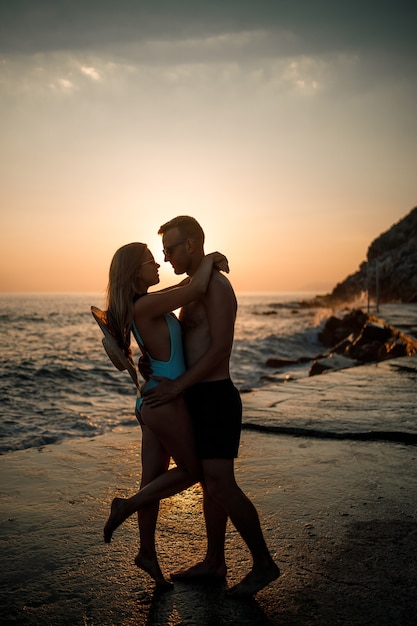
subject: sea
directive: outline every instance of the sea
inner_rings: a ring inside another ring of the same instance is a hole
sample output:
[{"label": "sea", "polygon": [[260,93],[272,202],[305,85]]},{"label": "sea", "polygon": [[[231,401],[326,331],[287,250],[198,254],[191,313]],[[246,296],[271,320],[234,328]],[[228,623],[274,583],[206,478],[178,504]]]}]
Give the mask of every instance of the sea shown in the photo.
[{"label": "sea", "polygon": [[[21,449],[39,447],[77,437],[95,437],[109,431],[136,423],[134,412],[136,390],[127,372],[120,372],[111,364],[102,346],[102,333],[91,315],[90,305],[104,308],[103,294],[0,294],[0,326],[1,348],[0,377],[0,454]],[[278,384],[289,385],[295,380],[308,377],[311,360],[325,350],[317,337],[332,311],[311,304],[313,293],[286,293],[250,294],[237,294],[239,306],[231,365],[232,380],[242,393]],[[385,313],[399,328],[417,338],[417,304],[404,305],[386,305]],[[267,360],[277,358],[303,362],[288,365],[271,381],[272,368],[267,365]],[[411,430],[417,433],[417,418],[414,414]],[[358,428],[357,422],[351,429]]]}]

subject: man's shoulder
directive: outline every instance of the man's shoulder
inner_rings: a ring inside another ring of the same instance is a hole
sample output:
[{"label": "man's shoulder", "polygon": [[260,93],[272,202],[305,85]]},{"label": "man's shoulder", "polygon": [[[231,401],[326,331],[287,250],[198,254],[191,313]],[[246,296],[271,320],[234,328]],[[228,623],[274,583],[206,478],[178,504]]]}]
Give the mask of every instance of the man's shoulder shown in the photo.
[{"label": "man's shoulder", "polygon": [[221,298],[223,302],[228,301],[235,306],[236,302],[236,298],[234,290],[230,281],[225,275],[217,271],[213,273],[210,282],[209,287],[205,295],[209,298]]},{"label": "man's shoulder", "polygon": [[210,281],[210,286],[213,286],[219,289],[226,289],[234,293],[232,285],[229,279],[222,272],[218,271],[213,271]]}]

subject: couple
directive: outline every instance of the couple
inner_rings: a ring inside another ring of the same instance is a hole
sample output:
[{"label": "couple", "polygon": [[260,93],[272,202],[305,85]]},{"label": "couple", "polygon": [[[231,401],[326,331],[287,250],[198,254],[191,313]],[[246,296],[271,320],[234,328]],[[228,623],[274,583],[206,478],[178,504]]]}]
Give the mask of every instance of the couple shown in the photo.
[{"label": "couple", "polygon": [[[155,532],[160,500],[183,490],[201,480],[204,496],[203,504],[207,535],[207,553],[203,561],[186,570],[171,575],[172,580],[193,580],[205,577],[223,579],[227,572],[224,550],[226,526],[228,516],[247,545],[253,558],[253,569],[230,592],[234,595],[253,595],[279,576],[279,571],[266,546],[255,507],[237,485],[234,474],[234,460],[237,456],[241,429],[242,408],[239,393],[230,379],[229,365],[237,306],[235,295],[229,281],[220,271],[228,271],[227,259],[220,253],[204,254],[204,232],[196,220],[187,216],[179,216],[161,226],[158,234],[162,235],[164,258],[170,262],[176,274],[185,274],[189,276],[178,285],[158,292],[148,293],[148,287],[159,283],[158,266],[146,244],[128,244],[117,251],[111,263],[107,299],[107,323],[125,355],[130,356],[130,337],[131,331],[150,364],[152,376],[145,384],[136,405],[136,413],[142,429],[142,478],[140,491],[130,499],[114,498],[104,532],[104,540],[110,543],[114,530],[133,513],[138,512],[140,549],[135,561],[136,565],[151,575],[159,586],[169,586],[159,567],[155,547]],[[171,311],[181,307],[180,324]],[[177,465],[168,470],[170,456]]]}]

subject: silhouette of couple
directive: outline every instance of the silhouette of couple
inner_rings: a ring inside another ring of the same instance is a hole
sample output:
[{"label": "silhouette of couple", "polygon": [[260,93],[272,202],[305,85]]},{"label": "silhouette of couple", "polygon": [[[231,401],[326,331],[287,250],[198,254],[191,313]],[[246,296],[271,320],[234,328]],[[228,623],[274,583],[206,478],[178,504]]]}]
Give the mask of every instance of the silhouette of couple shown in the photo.
[{"label": "silhouette of couple", "polygon": [[[222,253],[204,254],[204,231],[193,217],[179,216],[161,226],[158,233],[162,236],[164,260],[170,262],[176,275],[188,275],[180,284],[160,291],[148,292],[150,287],[159,283],[158,264],[145,243],[131,243],[117,250],[111,262],[107,295],[106,323],[125,358],[131,358],[130,339],[133,335],[143,354],[140,369],[146,379],[136,404],[136,414],[142,429],[142,476],[140,491],[129,498],[114,498],[104,532],[104,541],[110,542],[114,531],[133,513],[138,512],[140,548],[135,560],[137,566],[148,573],[160,588],[172,586],[164,576],[159,565],[155,545],[155,532],[160,500],[171,496],[200,481],[203,489],[203,505],[207,536],[207,551],[204,559],[190,568],[171,574],[171,580],[187,581],[225,578],[227,571],[225,559],[225,538],[227,519],[231,520],[250,550],[253,561],[252,569],[240,582],[227,591],[234,596],[253,595],[278,577],[280,572],[266,545],[256,509],[237,484],[234,473],[234,460],[237,456],[241,431],[242,411],[240,396],[230,377],[230,358],[233,342],[237,303],[233,288],[224,273],[229,271],[227,259]],[[179,321],[171,312],[180,308]],[[177,465],[168,469],[171,456]]]}]

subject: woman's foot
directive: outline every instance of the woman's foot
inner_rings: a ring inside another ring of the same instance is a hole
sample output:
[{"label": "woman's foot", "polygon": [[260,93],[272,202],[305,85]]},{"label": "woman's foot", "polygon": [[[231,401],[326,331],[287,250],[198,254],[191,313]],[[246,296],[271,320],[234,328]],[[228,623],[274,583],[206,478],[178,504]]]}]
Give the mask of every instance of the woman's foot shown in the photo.
[{"label": "woman's foot", "polygon": [[158,561],[156,557],[150,558],[144,556],[139,552],[135,558],[135,562],[136,566],[144,571],[152,577],[156,584],[159,590],[173,588],[173,584],[166,580],[160,568]]},{"label": "woman's foot", "polygon": [[111,507],[110,515],[104,527],[103,534],[104,540],[107,544],[111,542],[112,535],[116,528],[123,523],[128,516],[128,513],[126,513],[126,500],[122,498],[114,498],[112,502]]}]

